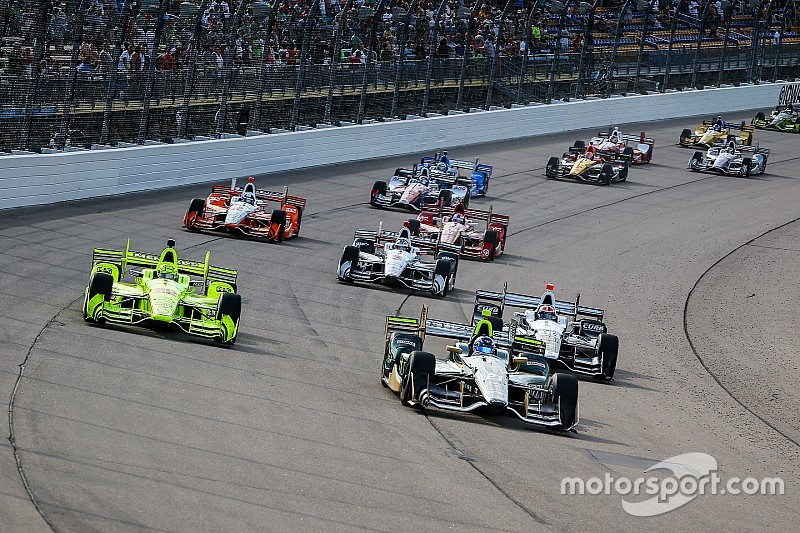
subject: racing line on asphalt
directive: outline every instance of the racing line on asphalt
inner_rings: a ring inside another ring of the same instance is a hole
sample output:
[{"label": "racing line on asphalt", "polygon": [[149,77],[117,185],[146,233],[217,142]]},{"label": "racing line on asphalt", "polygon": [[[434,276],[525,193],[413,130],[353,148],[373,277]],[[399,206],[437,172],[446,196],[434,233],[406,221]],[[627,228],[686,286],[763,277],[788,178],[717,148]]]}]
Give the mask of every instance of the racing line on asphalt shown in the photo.
[{"label": "racing line on asphalt", "polygon": [[688,330],[688,310],[689,302],[696,288],[706,275],[710,272],[719,264],[727,258],[739,250],[749,245],[753,242],[775,231],[785,227],[800,220],[800,216],[785,223],[764,232],[756,236],[744,243],[736,247],[721,257],[704,271],[702,275],[698,278],[690,290],[685,301],[683,313],[683,330],[688,342],[695,357],[709,376],[713,379],[726,394],[745,410],[758,419],[771,429],[796,446],[800,447],[800,443],[789,435],[779,429],[763,417],[755,412],[736,397],[711,370],[710,368],[699,354],[692,340]]}]

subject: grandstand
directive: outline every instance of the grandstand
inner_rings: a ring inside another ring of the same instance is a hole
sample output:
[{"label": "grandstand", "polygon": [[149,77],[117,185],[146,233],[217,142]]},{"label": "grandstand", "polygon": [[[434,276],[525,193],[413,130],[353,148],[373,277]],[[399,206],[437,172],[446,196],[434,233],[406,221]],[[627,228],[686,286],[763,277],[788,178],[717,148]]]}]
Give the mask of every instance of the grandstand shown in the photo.
[{"label": "grandstand", "polygon": [[657,91],[792,78],[800,75],[800,2],[793,0],[598,0],[594,2],[499,0],[276,0],[270,3],[245,0],[66,0],[0,0],[0,150],[43,151],[87,149],[94,147],[291,130],[325,124],[342,124],[572,98],[605,97],[618,93]]}]

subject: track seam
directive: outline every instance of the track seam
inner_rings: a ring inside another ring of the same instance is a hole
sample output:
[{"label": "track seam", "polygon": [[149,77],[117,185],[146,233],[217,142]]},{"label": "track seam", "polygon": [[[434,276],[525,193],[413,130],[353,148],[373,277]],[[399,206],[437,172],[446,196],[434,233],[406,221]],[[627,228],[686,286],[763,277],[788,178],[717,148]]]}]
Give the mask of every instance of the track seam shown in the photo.
[{"label": "track seam", "polygon": [[463,452],[456,447],[453,443],[434,423],[426,412],[424,416],[431,426],[459,456],[460,458],[464,460],[477,472],[505,497],[536,522],[543,525],[550,525],[548,522],[529,509],[511,495],[485,473]]},{"label": "track seam", "polygon": [[32,342],[23,360],[18,366],[19,370],[11,394],[8,404],[8,418],[9,434],[7,438],[12,448],[17,470],[24,488],[27,494],[29,499],[37,512],[53,532],[57,531],[54,525],[46,515],[42,509],[30,486],[23,466],[22,461],[16,441],[16,437],[14,429],[14,412],[15,402],[18,390],[24,375],[25,366],[28,362],[34,348],[38,341],[44,333],[56,320],[64,311],[81,299],[81,296],[62,307],[40,330]]},{"label": "track seam", "polygon": [[775,231],[785,227],[793,223],[800,221],[799,217],[764,232],[738,246],[723,256],[706,269],[693,285],[688,294],[685,301],[683,313],[683,327],[685,336],[695,357],[709,376],[714,380],[725,393],[746,411],[758,419],[774,431],[796,446],[800,447],[800,442],[799,442],[776,427],[770,422],[760,415],[755,412],[736,397],[722,382],[712,371],[700,355],[695,347],[688,330],[688,308],[689,302],[695,290],[706,275],[724,260],[739,250],[750,245],[755,241]]}]

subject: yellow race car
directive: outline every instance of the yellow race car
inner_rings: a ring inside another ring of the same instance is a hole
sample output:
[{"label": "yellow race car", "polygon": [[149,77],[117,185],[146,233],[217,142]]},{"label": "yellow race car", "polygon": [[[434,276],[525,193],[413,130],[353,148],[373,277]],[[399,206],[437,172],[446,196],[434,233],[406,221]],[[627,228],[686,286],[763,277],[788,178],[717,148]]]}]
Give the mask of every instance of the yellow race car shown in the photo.
[{"label": "yellow race car", "polygon": [[681,132],[679,140],[679,145],[685,147],[704,147],[708,148],[714,144],[723,143],[728,143],[732,140],[738,145],[745,145],[749,146],[753,144],[753,136],[755,128],[751,125],[747,125],[743,122],[734,124],[723,121],[720,116],[713,120],[704,120],[702,124],[694,130],[686,128]]}]

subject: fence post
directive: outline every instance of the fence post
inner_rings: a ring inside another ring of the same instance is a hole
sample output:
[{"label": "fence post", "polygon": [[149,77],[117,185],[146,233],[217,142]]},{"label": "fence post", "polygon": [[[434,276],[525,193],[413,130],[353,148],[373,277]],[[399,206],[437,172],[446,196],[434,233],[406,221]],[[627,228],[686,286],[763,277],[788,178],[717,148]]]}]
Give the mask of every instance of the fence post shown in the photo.
[{"label": "fence post", "polygon": [[[426,70],[425,89],[421,113],[423,116],[427,115],[429,108],[429,103],[432,73],[434,65],[434,53],[429,52]],[[448,0],[442,0],[437,10],[433,27],[431,30],[431,39],[429,48],[433,47],[438,39],[438,32],[442,16]]]},{"label": "fence post", "polygon": [[496,43],[494,43],[494,57],[488,58],[489,74],[487,92],[487,96],[485,106],[487,110],[492,104],[492,98],[496,60],[501,65],[500,54],[500,44],[503,38],[503,31],[511,5],[517,0],[508,0],[505,6],[500,19],[500,26]]},{"label": "fence post", "polygon": [[644,21],[637,58],[636,73],[633,92],[639,92],[639,87],[640,85],[642,60],[645,42],[647,35],[648,26],[653,9],[651,5],[645,0],[640,0],[637,5],[638,11],[644,14]]},{"label": "fence post", "polygon": [[526,42],[525,51],[521,59],[521,64],[517,90],[517,94],[516,103],[519,104],[522,102],[522,95],[527,66],[527,59],[531,52],[532,42],[532,26],[533,14],[536,8],[536,2],[533,2],[529,10],[525,20]]},{"label": "fence post", "polygon": [[149,120],[150,104],[154,85],[154,81],[162,32],[164,27],[166,13],[169,5],[169,0],[160,0],[158,15],[155,26],[154,39],[145,81],[145,86],[143,95],[142,106],[137,143],[142,144],[146,138]]},{"label": "fence post", "polygon": [[586,23],[584,27],[584,37],[579,60],[578,74],[575,98],[582,98],[582,83],[587,71],[590,72],[593,70],[590,64],[588,66],[585,57],[587,52],[593,55],[593,33],[594,21],[596,6],[582,1],[579,5],[579,12],[586,16]]},{"label": "fence post", "polygon": [[304,86],[306,66],[306,59],[310,42],[311,36],[316,26],[317,16],[320,12],[319,2],[313,2],[310,11],[306,17],[303,27],[303,36],[296,78],[295,89],[295,93],[292,110],[290,129],[294,130],[297,125],[299,118],[301,99],[301,93]]},{"label": "fence post", "polygon": [[[71,114],[71,110],[73,103],[73,98],[77,81],[77,63],[79,56],[80,46],[83,40],[84,26],[84,16],[78,16],[77,20],[77,24],[73,31],[73,46],[70,61],[70,80],[66,88],[63,102],[61,123],[59,128],[60,134],[57,138],[57,148],[64,151],[68,139]],[[78,10],[81,15],[86,12],[86,0],[79,0]]]},{"label": "fence post", "polygon": [[613,86],[613,79],[612,74],[613,70],[617,68],[616,65],[617,56],[623,24],[623,17],[631,0],[625,0],[620,10],[617,23],[615,30],[615,35],[608,75],[608,84],[606,97],[610,97]]},{"label": "fence post", "polygon": [[40,72],[39,65],[46,50],[48,44],[46,40],[50,17],[52,4],[51,0],[44,0],[41,5],[34,49],[31,75],[29,83],[32,82],[32,87],[26,96],[21,135],[20,142],[20,148],[26,151],[29,147],[32,122],[33,108],[36,102],[40,79]]},{"label": "fence post", "polygon": [[118,69],[118,64],[124,42],[125,35],[127,31],[130,0],[124,0],[122,7],[120,9],[113,29],[119,33],[112,58],[110,70],[107,74],[106,93],[102,125],[100,139],[100,144],[107,144],[110,139],[110,129],[112,114],[112,108],[117,86],[117,80],[120,75]]},{"label": "fence post", "polygon": [[336,66],[339,61],[341,53],[341,46],[342,32],[347,24],[347,14],[351,8],[354,0],[347,0],[341,12],[340,10],[341,17],[334,31],[334,41],[333,54],[330,60],[329,67],[329,84],[324,113],[324,122],[331,123],[331,118],[335,80]]},{"label": "fence post", "polygon": [[[782,53],[782,45],[786,31],[786,14],[789,8],[788,1],[784,8],[784,13],[781,19],[781,25],[780,36],[776,46],[775,56],[774,60],[775,64],[774,66],[773,81],[777,81],[779,77],[779,73],[780,61]],[[795,0],[791,1],[793,11],[796,11]]]},{"label": "fence post", "polygon": [[[400,30],[400,37],[398,41],[400,43],[398,57],[396,58],[394,88],[390,117],[397,117],[400,86],[400,82],[405,56],[405,45],[410,18],[417,8],[418,0],[413,0],[409,6],[402,26]],[[430,46],[431,51],[437,45],[434,41]]]},{"label": "fence post", "polygon": [[733,6],[729,0],[723,0],[721,3],[722,12],[725,19],[725,32],[722,52],[720,56],[717,87],[723,85],[725,57],[727,54],[727,50],[732,16]]},{"label": "fence post", "polygon": [[463,104],[463,96],[466,73],[467,61],[469,50],[469,43],[473,35],[475,26],[475,22],[477,14],[483,4],[483,0],[476,0],[471,12],[470,20],[468,26],[468,30],[465,41],[464,52],[462,60],[459,81],[458,94],[457,98],[456,109],[462,110]]},{"label": "fence post", "polygon": [[184,88],[180,111],[181,120],[178,121],[178,138],[187,138],[188,133],[189,115],[189,104],[194,87],[196,72],[196,63],[198,55],[198,50],[200,46],[200,37],[202,29],[202,17],[203,13],[208,7],[209,0],[203,0],[195,17],[193,30],[191,40],[188,47],[188,57],[186,67],[187,69],[184,84]]},{"label": "fence post", "polygon": [[361,91],[360,95],[358,112],[356,120],[357,123],[362,123],[365,111],[369,70],[372,52],[375,45],[375,40],[376,28],[386,6],[390,2],[387,0],[379,0],[373,15],[366,52],[366,56],[364,64],[364,68]]},{"label": "fence post", "polygon": [[675,35],[679,18],[681,14],[680,10],[685,0],[680,0],[674,10],[670,27],[670,32],[667,56],[666,58],[664,78],[662,84],[661,93],[665,92],[668,88],[670,72],[671,72],[672,56]]},{"label": "fence post", "polygon": [[249,0],[242,0],[237,8],[231,26],[228,30],[227,46],[225,51],[223,81],[219,111],[216,115],[215,132],[215,136],[220,137],[224,130],[228,104],[228,99],[233,71],[234,61],[234,49],[236,45],[236,32],[240,25],[244,13],[249,3]]},{"label": "fence post", "polygon": [[550,69],[550,80],[548,86],[548,90],[546,98],[546,103],[551,103],[555,92],[555,78],[561,52],[560,47],[560,41],[561,33],[563,28],[566,11],[566,6],[560,2],[554,1],[551,4],[550,9],[551,13],[559,15],[559,22],[557,26],[557,31],[553,54],[553,60]]},{"label": "fence post", "polygon": [[695,51],[695,55],[693,63],[693,71],[690,84],[690,87],[697,87],[699,72],[701,68],[701,52],[700,52],[703,34],[705,27],[708,13],[713,0],[706,0],[701,6],[702,9],[700,23],[696,45]]}]

